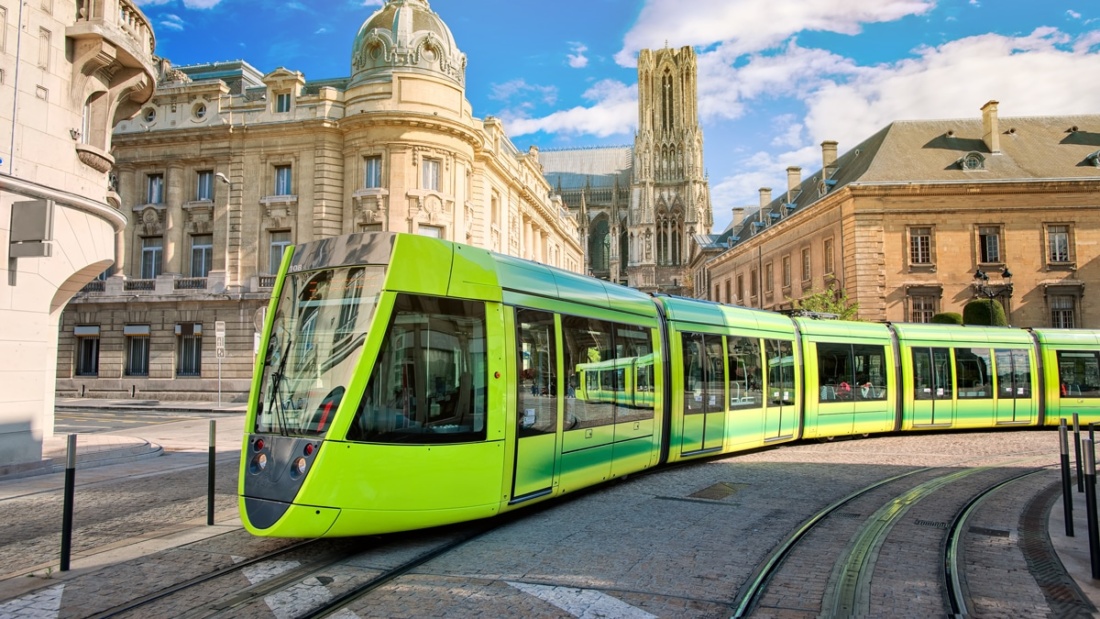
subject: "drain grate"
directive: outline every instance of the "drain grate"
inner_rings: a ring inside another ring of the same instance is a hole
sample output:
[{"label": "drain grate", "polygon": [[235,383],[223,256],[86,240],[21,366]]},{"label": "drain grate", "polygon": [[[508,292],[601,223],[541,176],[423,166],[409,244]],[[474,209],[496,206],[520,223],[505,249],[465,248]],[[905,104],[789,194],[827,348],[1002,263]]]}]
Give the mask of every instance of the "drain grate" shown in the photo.
[{"label": "drain grate", "polygon": [[1010,530],[992,529],[973,526],[968,529],[970,533],[995,537],[1010,537]]},{"label": "drain grate", "polygon": [[941,529],[947,529],[948,525],[946,522],[928,521],[919,519],[914,521],[916,525]]},{"label": "drain grate", "polygon": [[747,487],[747,484],[740,484],[724,482],[720,482],[686,496],[689,498],[712,500],[716,501],[725,499],[731,496],[737,492]]}]

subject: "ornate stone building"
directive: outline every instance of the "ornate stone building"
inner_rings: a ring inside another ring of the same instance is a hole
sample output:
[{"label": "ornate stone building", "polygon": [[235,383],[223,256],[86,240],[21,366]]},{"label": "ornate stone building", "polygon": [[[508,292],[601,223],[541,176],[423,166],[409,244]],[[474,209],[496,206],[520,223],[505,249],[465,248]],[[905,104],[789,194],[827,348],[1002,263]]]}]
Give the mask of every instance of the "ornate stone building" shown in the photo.
[{"label": "ornate stone building", "polygon": [[135,114],[152,95],[155,82],[153,32],[143,13],[129,0],[99,0],[23,2],[0,0],[0,241],[6,253],[7,276],[0,290],[0,341],[4,352],[0,375],[4,396],[0,406],[0,473],[41,465],[42,439],[53,434],[54,376],[57,366],[69,366],[69,359],[57,360],[59,319],[68,300],[115,260],[115,238],[125,227],[127,216],[119,211],[119,197],[107,184],[111,165],[112,127]]},{"label": "ornate stone building", "polygon": [[692,271],[688,268],[696,235],[709,235],[713,222],[708,184],[703,163],[703,139],[697,113],[697,83],[696,54],[690,46],[678,49],[641,50],[638,61],[639,115],[635,146],[547,151],[540,154],[545,175],[566,204],[578,214],[585,240],[585,268],[587,273],[649,292],[692,293]]},{"label": "ornate stone building", "polygon": [[759,209],[751,213],[735,209],[733,225],[722,234],[701,239],[702,250],[691,263],[698,281],[697,296],[722,302],[775,310],[791,308],[792,301],[836,284],[859,306],[859,319],[898,322],[928,322],[936,312],[960,312],[970,300],[998,298],[1013,326],[1100,328],[1100,308],[1085,302],[1086,291],[1100,285],[1100,115],[1000,118],[996,100],[984,105],[980,118],[894,122],[839,157],[837,142],[822,143],[822,167],[804,179],[800,168],[788,168],[788,187],[773,199],[771,189],[762,189]]},{"label": "ornate stone building", "polygon": [[[243,397],[250,385],[258,320],[268,300],[276,269],[288,245],[356,231],[397,231],[430,235],[475,245],[580,272],[584,258],[576,217],[552,193],[539,165],[538,150],[517,151],[498,120],[475,118],[465,96],[466,59],[446,26],[425,0],[390,0],[364,23],[352,45],[350,77],[309,82],[300,72],[281,68],[263,75],[245,62],[217,63],[174,68],[163,62],[155,95],[134,120],[118,126],[114,146],[118,191],[130,222],[119,238],[119,258],[111,275],[85,288],[67,308],[59,337],[58,392],[114,397],[198,398]],[[85,353],[95,346],[94,361]]]}]

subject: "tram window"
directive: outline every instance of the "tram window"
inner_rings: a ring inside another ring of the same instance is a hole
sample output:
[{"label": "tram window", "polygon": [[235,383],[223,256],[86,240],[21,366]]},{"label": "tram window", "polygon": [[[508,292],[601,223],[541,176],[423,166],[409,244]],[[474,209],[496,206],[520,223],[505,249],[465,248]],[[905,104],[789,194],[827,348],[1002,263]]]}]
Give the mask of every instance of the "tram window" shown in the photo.
[{"label": "tram window", "polygon": [[762,388],[760,340],[755,338],[732,336],[727,338],[729,375],[729,409],[756,408],[762,405]]},{"label": "tram window", "polygon": [[654,397],[652,386],[653,358],[653,330],[633,325],[615,324],[614,329],[614,342],[616,353],[616,380],[615,419],[617,423],[647,419],[653,419]]},{"label": "tram window", "polygon": [[360,406],[348,436],[350,440],[390,443],[442,443],[484,440],[486,433],[486,399],[487,373],[485,323],[485,308],[483,304],[468,301],[401,294],[396,299],[393,314]]},{"label": "tram window", "polygon": [[767,402],[769,406],[789,405],[794,403],[795,389],[795,361],[793,353],[793,342],[786,340],[765,340],[765,351],[767,359],[768,370],[766,387],[768,394]]},{"label": "tram window", "polygon": [[615,366],[615,350],[613,344],[613,326],[606,321],[574,316],[562,316],[562,326],[564,367],[569,368],[577,374],[580,386],[575,393],[575,398],[566,401],[565,429],[568,430],[614,424],[615,418],[614,397],[614,376],[609,370]]},{"label": "tram window", "polygon": [[[982,348],[956,348],[955,353],[955,369],[958,387],[958,397],[964,399],[980,399],[991,398],[993,392],[991,350]],[[998,356],[998,368],[1002,365],[1000,356]]]},{"label": "tram window", "polygon": [[[517,338],[517,364],[519,378],[517,382],[517,423],[520,437],[555,433],[557,429],[557,375],[554,314],[531,309],[519,308],[516,312]],[[575,386],[571,385],[567,391],[567,398],[575,391]]]},{"label": "tram window", "polygon": [[887,360],[887,352],[884,346],[856,344],[852,346],[853,362],[853,370],[855,374],[855,381],[852,388],[853,396],[856,400],[886,400],[888,396],[886,374]]},{"label": "tram window", "polygon": [[916,400],[949,400],[953,398],[954,391],[949,351],[947,348],[914,348],[911,350],[914,377],[913,384],[914,391],[913,395]]},{"label": "tram window", "polygon": [[684,414],[701,414],[725,410],[725,379],[723,341],[723,336],[694,333],[684,333],[683,342]]},{"label": "tram window", "polygon": [[1060,381],[1060,395],[1067,397],[1100,397],[1100,351],[1056,351]]},{"label": "tram window", "polygon": [[820,395],[821,401],[848,400],[853,399],[853,385],[857,384],[853,373],[852,346],[848,344],[841,344],[821,342],[816,344]]},{"label": "tram window", "polygon": [[997,389],[998,397],[1005,399],[1030,399],[1032,395],[1030,360],[1027,349],[1000,349],[995,351],[995,356],[997,367]]}]

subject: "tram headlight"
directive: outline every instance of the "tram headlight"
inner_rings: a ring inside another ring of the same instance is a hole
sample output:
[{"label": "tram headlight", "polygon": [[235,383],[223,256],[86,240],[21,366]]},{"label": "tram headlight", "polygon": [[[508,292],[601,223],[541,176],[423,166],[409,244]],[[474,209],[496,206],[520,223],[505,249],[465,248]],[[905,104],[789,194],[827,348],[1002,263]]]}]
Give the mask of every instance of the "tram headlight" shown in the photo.
[{"label": "tram headlight", "polygon": [[292,463],[290,472],[292,477],[296,479],[304,475],[307,468],[307,460],[303,457],[297,457]]},{"label": "tram headlight", "polygon": [[268,463],[268,456],[264,453],[257,453],[252,459],[250,463],[250,473],[255,474],[261,473],[266,467]]}]

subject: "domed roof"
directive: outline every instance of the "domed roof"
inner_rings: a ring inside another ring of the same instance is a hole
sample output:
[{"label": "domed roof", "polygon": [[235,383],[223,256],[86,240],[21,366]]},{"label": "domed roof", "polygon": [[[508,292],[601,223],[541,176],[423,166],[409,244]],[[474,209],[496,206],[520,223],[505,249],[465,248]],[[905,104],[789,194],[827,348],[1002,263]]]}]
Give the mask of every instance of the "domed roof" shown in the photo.
[{"label": "domed roof", "polygon": [[352,84],[390,79],[394,71],[426,72],[444,77],[464,87],[466,56],[459,50],[449,29],[439,16],[431,10],[427,0],[387,0],[384,6],[376,12],[364,23],[356,37],[352,53]]}]

